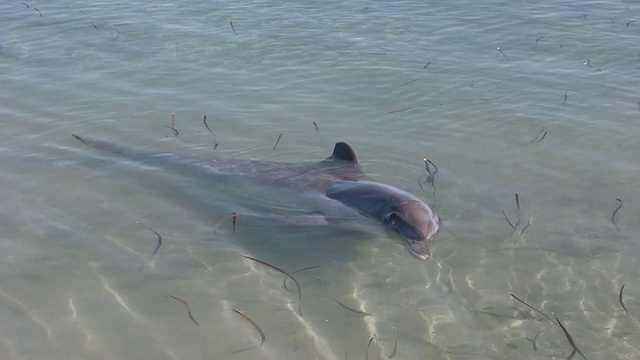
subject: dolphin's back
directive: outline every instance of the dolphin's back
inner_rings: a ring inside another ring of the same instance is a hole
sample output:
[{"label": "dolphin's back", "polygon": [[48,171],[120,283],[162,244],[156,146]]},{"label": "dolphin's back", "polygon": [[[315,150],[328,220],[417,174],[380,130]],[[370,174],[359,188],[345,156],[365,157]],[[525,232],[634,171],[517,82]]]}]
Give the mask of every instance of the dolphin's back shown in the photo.
[{"label": "dolphin's back", "polygon": [[158,153],[115,144],[110,142],[91,139],[72,134],[77,139],[83,143],[94,148],[120,155],[128,159],[149,165],[198,172],[211,175],[235,175],[247,177],[263,183],[269,183],[288,186],[302,190],[314,190],[324,193],[335,180],[346,180],[357,181],[365,178],[354,150],[347,144],[342,142],[336,143],[333,153],[326,159],[320,162],[306,163],[271,162],[247,160],[220,160],[191,156],[187,156],[170,153]]}]

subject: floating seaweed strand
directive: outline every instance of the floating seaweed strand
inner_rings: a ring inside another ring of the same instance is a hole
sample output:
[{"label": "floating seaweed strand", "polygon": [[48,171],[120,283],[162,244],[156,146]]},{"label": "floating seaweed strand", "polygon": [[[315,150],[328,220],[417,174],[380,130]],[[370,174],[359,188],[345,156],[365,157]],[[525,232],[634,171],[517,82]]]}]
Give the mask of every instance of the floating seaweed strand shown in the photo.
[{"label": "floating seaweed strand", "polygon": [[192,314],[189,306],[187,302],[184,300],[175,296],[171,295],[168,296],[176,300],[181,303],[187,308],[189,317],[193,323],[194,321],[194,323],[199,326],[199,324],[194,318]]},{"label": "floating seaweed strand", "polygon": [[436,187],[435,186],[435,176],[438,172],[438,168],[431,160],[424,156],[423,160],[425,165],[425,170],[427,174],[427,176],[424,181],[419,181],[419,185],[422,190],[425,190],[423,186],[426,183],[430,183],[432,187],[433,191],[433,196],[435,196]]},{"label": "floating seaweed strand", "polygon": [[623,301],[623,289],[624,289],[626,284],[623,284],[620,289],[619,291],[619,295],[618,299],[620,304],[624,310],[626,315],[628,313],[627,309]]},{"label": "floating seaweed strand", "polygon": [[[395,357],[397,350],[397,338],[395,330],[395,327],[392,327],[392,331],[394,338],[394,346],[390,355],[389,355],[384,358],[388,360]],[[369,360],[369,351],[371,344],[375,341],[380,347],[380,344],[375,334],[369,340],[366,351],[365,356],[365,360]]]},{"label": "floating seaweed strand", "polygon": [[623,203],[621,199],[617,198],[616,199],[619,203],[618,207],[613,211],[611,219],[612,223],[617,230],[620,231],[620,230],[617,225],[615,219],[617,212],[623,207]]},{"label": "floating seaweed strand", "polygon": [[295,283],[298,290],[298,313],[301,317],[301,288],[297,280],[289,273],[283,270],[278,267],[264,261],[245,255],[243,255],[243,257],[256,262],[260,263],[273,269],[285,275],[289,278]]},{"label": "floating seaweed strand", "polygon": [[266,336],[263,330],[250,318],[245,314],[239,310],[234,308],[234,312],[242,317],[254,327],[259,333],[261,337],[261,346],[266,340]]},{"label": "floating seaweed strand", "polygon": [[[554,315],[555,321],[550,317],[541,311],[530,305],[516,296],[511,292],[511,297],[523,304],[529,308],[542,315],[554,324],[559,326],[565,335],[569,343],[572,347],[572,352],[567,359],[569,360],[574,357],[575,353],[577,353],[583,357],[586,360],[586,358],[582,352],[578,349],[572,337],[568,331],[558,318]],[[539,332],[533,342],[534,346],[534,350],[538,350],[535,343],[535,339],[539,336]]]},{"label": "floating seaweed strand", "polygon": [[273,147],[273,150],[277,150],[276,149],[283,135],[283,133],[280,133],[278,137],[276,142]]},{"label": "floating seaweed strand", "polygon": [[159,250],[163,243],[162,240],[163,239],[161,235],[157,232],[149,227],[137,221],[136,224],[138,224],[146,228],[157,236],[157,244],[153,252],[146,261],[142,263],[138,270],[140,271],[149,260],[158,253]]},{"label": "floating seaweed strand", "polygon": [[[518,193],[515,193],[515,200],[517,211],[517,221],[515,224],[510,220],[505,211],[503,207],[502,209],[502,213],[507,223],[511,226],[515,233],[516,231],[517,233],[517,228],[518,226],[521,222],[521,213],[520,198]],[[532,217],[529,217],[528,221],[527,222],[524,227],[520,230],[519,235],[522,236],[523,234],[530,225],[531,223]]]},{"label": "floating seaweed strand", "polygon": [[334,301],[344,308],[352,312],[365,316],[373,316],[373,314],[368,312],[363,311],[356,309],[353,308],[346,305],[334,298],[332,298]]},{"label": "floating seaweed strand", "polygon": [[179,136],[179,132],[175,127],[175,113],[172,113],[172,122],[170,127],[168,126],[164,126],[171,129],[174,133],[174,137],[178,137]]},{"label": "floating seaweed strand", "polygon": [[218,145],[216,133],[211,130],[207,122],[207,115],[204,115],[203,120],[204,125],[209,132],[213,134],[214,138],[214,148],[212,149],[216,150],[219,144]]},{"label": "floating seaweed strand", "polygon": [[[548,132],[544,130],[546,129],[543,127],[535,137],[530,142],[530,144],[536,144],[542,141],[546,136]],[[567,96],[565,92],[565,102],[566,100],[566,96]]]}]

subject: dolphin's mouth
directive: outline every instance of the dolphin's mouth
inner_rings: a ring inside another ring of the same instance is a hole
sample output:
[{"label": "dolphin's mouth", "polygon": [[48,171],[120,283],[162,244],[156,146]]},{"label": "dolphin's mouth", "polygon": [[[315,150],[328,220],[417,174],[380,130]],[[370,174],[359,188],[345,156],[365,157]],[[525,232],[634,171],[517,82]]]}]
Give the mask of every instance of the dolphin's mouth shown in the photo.
[{"label": "dolphin's mouth", "polygon": [[421,259],[424,260],[428,259],[431,255],[429,250],[427,246],[427,241],[423,241],[407,240],[409,247],[411,253]]}]

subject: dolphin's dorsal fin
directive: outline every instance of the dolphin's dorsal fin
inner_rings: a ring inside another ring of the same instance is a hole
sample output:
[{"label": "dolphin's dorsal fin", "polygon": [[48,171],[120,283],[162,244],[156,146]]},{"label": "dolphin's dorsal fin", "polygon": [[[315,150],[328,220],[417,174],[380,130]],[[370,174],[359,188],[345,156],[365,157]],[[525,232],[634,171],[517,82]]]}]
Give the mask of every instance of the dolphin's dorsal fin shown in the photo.
[{"label": "dolphin's dorsal fin", "polygon": [[358,164],[359,162],[358,158],[355,152],[352,147],[348,144],[344,142],[336,142],[333,152],[326,160],[338,160],[350,162]]}]

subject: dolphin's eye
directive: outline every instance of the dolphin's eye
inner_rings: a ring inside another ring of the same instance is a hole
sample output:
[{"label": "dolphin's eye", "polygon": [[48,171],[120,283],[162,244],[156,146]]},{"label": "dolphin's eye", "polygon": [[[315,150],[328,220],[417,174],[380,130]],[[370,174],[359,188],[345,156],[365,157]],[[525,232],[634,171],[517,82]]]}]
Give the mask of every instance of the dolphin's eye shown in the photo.
[{"label": "dolphin's eye", "polygon": [[418,240],[422,239],[422,235],[420,233],[418,229],[404,221],[397,213],[390,213],[385,219],[385,223],[391,228],[402,235],[405,239]]},{"label": "dolphin's eye", "polygon": [[391,213],[385,218],[385,222],[391,225],[393,225],[397,222],[398,218],[396,214],[395,213]]}]

